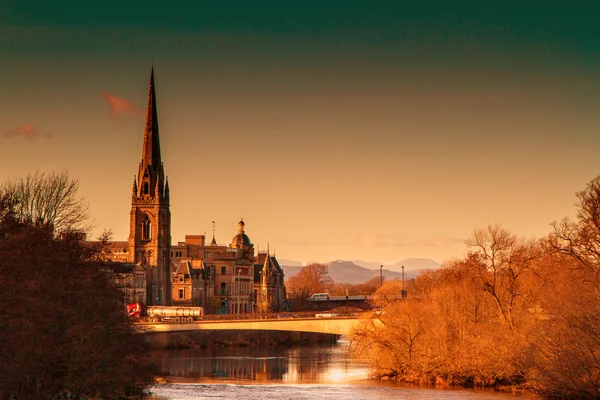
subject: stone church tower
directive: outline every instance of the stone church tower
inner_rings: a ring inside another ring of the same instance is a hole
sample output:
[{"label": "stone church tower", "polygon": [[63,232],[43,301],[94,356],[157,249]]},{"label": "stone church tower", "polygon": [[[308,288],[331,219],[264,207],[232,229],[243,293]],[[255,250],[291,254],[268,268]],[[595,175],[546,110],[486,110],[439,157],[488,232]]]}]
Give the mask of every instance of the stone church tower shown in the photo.
[{"label": "stone church tower", "polygon": [[130,232],[128,243],[129,262],[140,264],[146,271],[147,305],[170,305],[170,267],[171,217],[169,203],[169,190],[168,181],[165,177],[164,170],[161,158],[158,122],[153,67],[151,73],[141,161],[137,177],[134,177],[130,218]]}]

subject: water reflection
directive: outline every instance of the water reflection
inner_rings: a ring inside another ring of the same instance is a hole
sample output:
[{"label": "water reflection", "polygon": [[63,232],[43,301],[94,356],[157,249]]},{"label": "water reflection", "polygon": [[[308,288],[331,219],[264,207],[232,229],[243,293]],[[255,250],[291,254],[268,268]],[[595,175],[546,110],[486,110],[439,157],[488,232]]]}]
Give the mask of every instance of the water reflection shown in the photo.
[{"label": "water reflection", "polygon": [[239,349],[200,349],[176,350],[161,352],[158,356],[163,370],[172,377],[193,378],[199,378],[186,380],[201,382],[205,380],[229,380],[233,381],[244,380],[263,382],[274,380],[280,382],[287,371],[287,361],[284,353],[280,350],[270,351],[262,351],[258,349],[243,348]]},{"label": "water reflection", "polygon": [[514,395],[486,390],[467,390],[463,389],[443,390],[429,388],[409,387],[393,382],[366,381],[368,371],[364,363],[348,358],[347,343],[343,341],[334,346],[302,347],[284,348],[280,347],[173,350],[155,353],[173,385],[154,387],[155,399],[165,400],[232,399],[254,399],[277,400],[281,399],[330,400],[363,399],[442,400],[475,399],[496,400]]},{"label": "water reflection", "polygon": [[347,348],[343,344],[340,346],[334,346],[315,348],[297,348],[289,351],[288,358],[288,372],[283,378],[284,383],[337,383],[346,382],[359,379],[365,379],[368,372],[364,363],[350,359],[347,353]]},{"label": "water reflection", "polygon": [[284,348],[280,347],[258,348],[191,349],[163,351],[156,353],[156,357],[165,372],[177,381],[193,382],[222,381],[249,381],[257,383],[277,382],[288,383],[336,383],[366,378],[367,370],[362,363],[349,359],[343,345],[331,346]]}]

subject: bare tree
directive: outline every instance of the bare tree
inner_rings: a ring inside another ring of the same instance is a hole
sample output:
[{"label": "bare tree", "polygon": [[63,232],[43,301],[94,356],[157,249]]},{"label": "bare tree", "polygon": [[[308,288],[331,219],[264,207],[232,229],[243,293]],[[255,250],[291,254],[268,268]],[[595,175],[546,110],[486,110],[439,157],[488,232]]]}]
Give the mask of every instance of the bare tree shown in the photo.
[{"label": "bare tree", "polygon": [[484,290],[493,298],[502,321],[508,325],[511,329],[515,328],[514,310],[518,298],[524,295],[521,289],[525,274],[531,269],[534,262],[539,256],[538,246],[532,241],[519,240],[507,230],[497,225],[487,227],[486,229],[476,230],[467,243],[474,248],[475,254],[479,259],[479,274]]},{"label": "bare tree", "polygon": [[32,222],[37,225],[49,225],[57,232],[64,232],[68,230],[88,231],[91,227],[88,206],[84,198],[78,195],[79,181],[70,179],[67,172],[46,174],[37,172],[24,178],[6,181],[0,185],[0,201],[19,219]]},{"label": "bare tree", "polygon": [[381,278],[379,277],[381,276],[376,276],[359,285],[357,285],[358,294],[373,294],[379,290],[381,286],[381,281],[385,282],[386,281],[385,277]]},{"label": "bare tree", "polygon": [[350,352],[360,358],[366,358],[370,360],[374,368],[373,376],[379,378],[392,378],[410,382],[417,380],[415,371],[420,369],[419,365],[423,360],[422,337],[425,333],[425,316],[422,305],[416,302],[399,302],[388,306],[385,312],[372,319],[368,318],[362,319],[360,324],[355,328],[351,336]]},{"label": "bare tree", "polygon": [[109,265],[103,261],[102,242],[109,237],[105,234],[100,243],[95,244],[83,240],[78,231],[64,231],[58,236],[51,225],[35,223],[6,208],[0,201],[0,399],[111,399],[140,398],[154,381],[157,368],[150,359],[149,347],[123,311],[123,293],[108,272]]},{"label": "bare tree", "polygon": [[589,278],[594,280],[596,289],[600,283],[600,175],[588,183],[586,189],[576,194],[578,199],[576,203],[577,211],[577,221],[572,221],[566,218],[559,222],[554,222],[553,225],[554,230],[552,235],[553,243],[553,247],[561,253],[577,260],[577,268],[582,270],[587,274]]},{"label": "bare tree", "polygon": [[600,394],[600,195],[600,175],[588,183],[585,189],[577,194],[577,213],[575,221],[567,219],[553,223],[553,231],[548,242],[565,260],[560,260],[560,267],[554,272],[562,274],[561,279],[556,279],[555,293],[561,293],[560,300],[553,303],[550,297],[551,323],[541,324],[541,328],[536,332],[538,345],[536,356],[537,362],[531,376],[532,381],[536,383],[540,392],[554,397],[589,398],[598,398]]},{"label": "bare tree", "polygon": [[286,288],[287,292],[292,294],[297,297],[302,299],[306,298],[315,293],[325,292],[332,286],[333,281],[329,275],[327,265],[320,264],[314,263],[316,264],[311,264],[301,269],[298,274],[288,279],[286,283]]}]

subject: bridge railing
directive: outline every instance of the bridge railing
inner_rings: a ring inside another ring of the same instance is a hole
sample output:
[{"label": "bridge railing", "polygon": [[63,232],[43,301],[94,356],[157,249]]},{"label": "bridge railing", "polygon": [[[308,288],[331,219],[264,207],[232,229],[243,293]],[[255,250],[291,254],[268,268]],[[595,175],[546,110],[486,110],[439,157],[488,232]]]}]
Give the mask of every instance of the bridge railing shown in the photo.
[{"label": "bridge railing", "polygon": [[[211,322],[225,321],[262,320],[300,319],[331,318],[355,318],[363,313],[354,311],[348,312],[310,311],[304,311],[302,312],[291,312],[251,314],[206,314],[193,322],[200,322],[204,321]],[[164,321],[169,323],[173,323],[173,321]],[[142,320],[141,322],[150,322]]]},{"label": "bridge railing", "polygon": [[[251,314],[207,314],[203,316],[202,320],[209,320],[213,321],[226,320],[252,320],[275,319],[284,319],[307,318],[315,318],[317,314],[321,314],[324,312],[314,311],[303,311],[301,312],[291,312],[273,313]],[[362,313],[356,312],[332,312],[333,317],[354,317]]]}]

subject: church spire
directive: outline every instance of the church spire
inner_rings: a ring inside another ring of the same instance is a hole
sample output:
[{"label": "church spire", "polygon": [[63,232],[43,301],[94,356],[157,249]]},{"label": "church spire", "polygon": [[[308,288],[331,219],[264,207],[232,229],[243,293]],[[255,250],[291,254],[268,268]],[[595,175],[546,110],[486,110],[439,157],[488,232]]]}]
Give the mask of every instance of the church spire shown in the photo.
[{"label": "church spire", "polygon": [[148,165],[152,165],[155,168],[160,168],[161,164],[161,159],[158,124],[157,108],[155,90],[153,66],[152,65],[151,73],[148,96],[148,101],[144,135],[144,139],[142,153],[142,162],[144,170]]},{"label": "church spire", "polygon": [[136,181],[132,187],[132,199],[130,217],[130,233],[128,241],[128,262],[139,264],[147,271],[146,299],[147,305],[169,305],[171,301],[171,263],[170,259],[171,235],[171,219],[169,201],[169,188],[161,158],[154,72],[152,66],[149,83],[147,111],[143,137],[142,154]]},{"label": "church spire", "polygon": [[138,195],[145,198],[153,198],[168,202],[169,200],[169,194],[165,192],[165,181],[164,168],[161,158],[156,98],[153,67],[152,66],[149,86],[147,111],[144,132],[141,161],[139,165],[138,178]]},{"label": "church spire", "polygon": [[134,175],[133,181],[132,194],[134,197],[137,196],[138,190],[136,176]]}]

